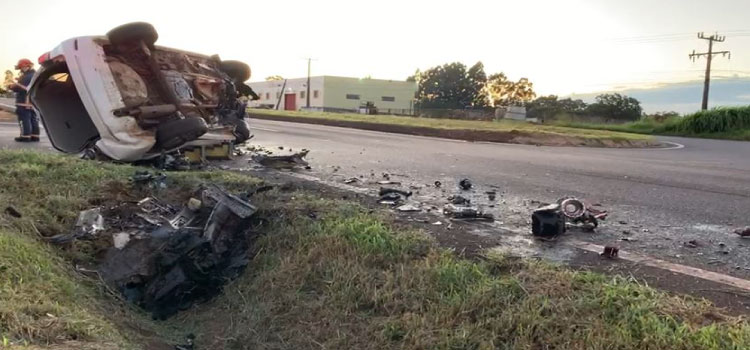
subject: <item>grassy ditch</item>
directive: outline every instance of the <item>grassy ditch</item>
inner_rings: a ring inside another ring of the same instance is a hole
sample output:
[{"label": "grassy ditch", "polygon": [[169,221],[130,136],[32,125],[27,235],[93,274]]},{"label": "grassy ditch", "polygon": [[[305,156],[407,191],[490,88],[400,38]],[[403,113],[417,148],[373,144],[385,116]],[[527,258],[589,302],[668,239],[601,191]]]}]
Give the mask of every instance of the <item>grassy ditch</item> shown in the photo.
[{"label": "grassy ditch", "polygon": [[[259,195],[254,201],[261,209],[258,215],[266,220],[263,237],[253,245],[253,259],[244,275],[227,286],[222,296],[158,324],[104,292],[97,280],[71,272],[76,254],[41,243],[37,235],[69,229],[78,210],[88,208],[99,199],[145,194],[127,194],[127,179],[136,168],[26,152],[1,151],[0,198],[25,214],[19,219],[0,213],[0,268],[6,277],[0,285],[0,336],[7,344],[27,342],[33,348],[63,348],[69,342],[82,342],[94,348],[149,348],[146,338],[156,337],[174,342],[186,333],[194,333],[199,349],[383,349],[582,349],[744,349],[750,346],[750,326],[742,319],[726,316],[705,301],[667,295],[628,279],[576,271],[535,261],[492,256],[477,262],[463,259],[436,245],[426,234],[393,224],[390,216],[347,201],[321,198],[318,194],[295,190],[290,185]],[[257,179],[220,171],[170,173],[170,184],[161,197],[182,198],[182,193],[202,182],[216,182],[236,191],[257,184]]]},{"label": "grassy ditch", "polygon": [[647,136],[622,132],[617,132],[535,124],[512,120],[486,121],[476,121],[449,119],[425,118],[385,115],[366,115],[351,113],[334,113],[283,111],[256,109],[251,109],[249,114],[261,117],[265,116],[295,118],[319,119],[342,122],[375,124],[444,130],[467,130],[483,132],[512,133],[523,133],[531,135],[558,137],[572,137],[589,140],[616,140],[647,141],[651,139]]},{"label": "grassy ditch", "polygon": [[721,107],[705,111],[698,112],[682,117],[672,117],[660,122],[650,118],[646,118],[633,122],[621,124],[610,124],[563,122],[558,122],[554,125],[581,129],[602,130],[654,135],[664,135],[733,140],[750,141],[750,106],[746,107]]}]

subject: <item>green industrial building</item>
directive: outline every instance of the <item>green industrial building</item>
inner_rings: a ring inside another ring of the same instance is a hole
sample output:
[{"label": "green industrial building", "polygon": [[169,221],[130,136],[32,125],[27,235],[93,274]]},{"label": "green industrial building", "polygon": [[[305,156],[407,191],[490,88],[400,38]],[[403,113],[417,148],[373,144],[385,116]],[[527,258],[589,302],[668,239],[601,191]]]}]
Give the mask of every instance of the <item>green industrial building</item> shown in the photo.
[{"label": "green industrial building", "polygon": [[[332,76],[316,76],[310,78],[310,88],[307,87],[308,78],[300,78],[249,83],[253,90],[260,96],[260,100],[252,102],[251,106],[277,109],[282,110],[310,110],[340,112],[351,111],[364,111],[374,107],[381,113],[398,114],[413,114],[414,99],[417,88],[417,83],[413,82],[363,78],[364,79]],[[308,90],[310,95],[308,104]]]}]

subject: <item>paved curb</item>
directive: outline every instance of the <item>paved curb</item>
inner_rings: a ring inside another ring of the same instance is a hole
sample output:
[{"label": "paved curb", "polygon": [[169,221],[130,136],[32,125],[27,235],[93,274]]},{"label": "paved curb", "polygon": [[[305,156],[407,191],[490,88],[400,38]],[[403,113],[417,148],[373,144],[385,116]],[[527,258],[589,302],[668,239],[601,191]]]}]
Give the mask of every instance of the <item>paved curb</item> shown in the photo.
[{"label": "paved curb", "polygon": [[247,112],[251,119],[333,126],[373,131],[442,138],[476,142],[486,142],[520,144],[543,146],[579,146],[605,148],[659,148],[664,146],[660,143],[656,144],[648,141],[641,142],[626,140],[613,140],[585,139],[580,137],[560,135],[549,135],[550,141],[545,141],[546,136],[540,137],[540,133],[535,133],[513,130],[507,132],[486,130],[454,129],[446,129],[366,122],[360,121],[333,120],[329,119],[309,117],[283,116],[256,114],[251,110]]}]

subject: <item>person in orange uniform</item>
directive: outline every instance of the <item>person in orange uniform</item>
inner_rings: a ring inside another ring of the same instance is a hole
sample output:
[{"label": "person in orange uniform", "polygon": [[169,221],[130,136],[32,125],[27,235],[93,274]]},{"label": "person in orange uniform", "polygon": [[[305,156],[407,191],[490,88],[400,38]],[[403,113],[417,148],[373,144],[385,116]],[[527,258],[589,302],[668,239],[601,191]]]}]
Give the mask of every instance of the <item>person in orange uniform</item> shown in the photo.
[{"label": "person in orange uniform", "polygon": [[14,140],[18,142],[39,142],[39,122],[35,112],[29,100],[28,87],[35,72],[33,68],[33,63],[27,59],[20,59],[15,67],[16,69],[21,71],[21,75],[16,83],[11,84],[8,88],[16,93],[16,111],[21,129],[21,135]]}]

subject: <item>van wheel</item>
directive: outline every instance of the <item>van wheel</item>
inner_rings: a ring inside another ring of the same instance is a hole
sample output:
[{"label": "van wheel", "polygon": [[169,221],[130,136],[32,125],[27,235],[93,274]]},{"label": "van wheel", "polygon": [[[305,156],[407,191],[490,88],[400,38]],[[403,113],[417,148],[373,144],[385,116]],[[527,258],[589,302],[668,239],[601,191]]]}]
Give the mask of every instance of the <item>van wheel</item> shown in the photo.
[{"label": "van wheel", "polygon": [[124,43],[135,42],[142,40],[148,47],[152,49],[154,48],[154,44],[158,38],[158,34],[155,29],[151,24],[144,22],[133,22],[119,26],[111,30],[106,34],[111,44],[116,45]]},{"label": "van wheel", "polygon": [[249,66],[245,63],[240,61],[232,60],[225,61],[220,61],[220,69],[229,76],[229,77],[238,82],[243,82],[248,80],[251,76],[251,70]]},{"label": "van wheel", "polygon": [[204,119],[197,117],[188,117],[190,118],[172,120],[160,124],[156,130],[156,146],[161,149],[168,150],[178,147],[186,143],[197,139],[208,131],[208,127]]}]

